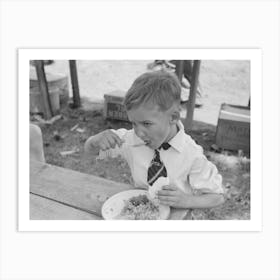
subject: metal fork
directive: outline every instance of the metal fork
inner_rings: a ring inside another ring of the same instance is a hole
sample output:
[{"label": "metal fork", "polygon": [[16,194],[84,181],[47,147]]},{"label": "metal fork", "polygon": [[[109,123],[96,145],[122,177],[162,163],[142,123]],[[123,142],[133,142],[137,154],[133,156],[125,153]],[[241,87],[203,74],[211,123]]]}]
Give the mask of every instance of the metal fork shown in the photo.
[{"label": "metal fork", "polygon": [[[103,151],[104,150],[100,150],[99,154],[96,159],[99,160],[105,159],[106,158],[112,155],[112,149],[110,149]],[[126,144],[127,145],[131,147],[138,147],[146,145],[146,143],[145,142],[136,144],[129,144],[126,142],[125,141],[122,145]],[[120,147],[117,147],[114,149],[118,148]]]}]

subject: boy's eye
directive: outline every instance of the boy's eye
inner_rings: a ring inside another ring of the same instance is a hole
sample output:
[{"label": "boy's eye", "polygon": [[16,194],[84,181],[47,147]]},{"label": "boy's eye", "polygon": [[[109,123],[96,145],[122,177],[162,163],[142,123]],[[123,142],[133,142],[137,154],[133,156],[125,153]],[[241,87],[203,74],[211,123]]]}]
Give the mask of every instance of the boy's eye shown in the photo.
[{"label": "boy's eye", "polygon": [[[141,124],[145,127],[148,127],[152,125],[152,123],[148,122],[144,122]],[[130,122],[133,127],[137,126],[138,125],[134,122]]]},{"label": "boy's eye", "polygon": [[151,123],[147,122],[145,122],[142,124],[146,127],[152,126],[151,125]]}]

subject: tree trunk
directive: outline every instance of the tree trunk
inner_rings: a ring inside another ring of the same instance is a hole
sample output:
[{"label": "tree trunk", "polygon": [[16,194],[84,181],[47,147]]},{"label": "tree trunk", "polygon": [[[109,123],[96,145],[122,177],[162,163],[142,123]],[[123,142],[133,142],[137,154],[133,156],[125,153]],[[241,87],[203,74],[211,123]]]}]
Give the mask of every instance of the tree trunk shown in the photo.
[{"label": "tree trunk", "polygon": [[176,67],[175,72],[181,84],[182,80],[183,73],[184,67],[184,60],[176,60]]},{"label": "tree trunk", "polygon": [[43,60],[36,60],[35,63],[36,70],[39,87],[42,97],[43,101],[44,115],[45,119],[50,119],[53,117],[53,113],[48,89],[47,81],[45,73]]},{"label": "tree trunk", "polygon": [[187,114],[186,118],[184,122],[184,126],[186,130],[187,131],[192,129],[193,116],[194,112],[196,96],[198,84],[199,77],[200,65],[201,61],[199,60],[194,60],[194,62],[192,72],[192,76],[190,90],[189,99],[187,103]]},{"label": "tree trunk", "polygon": [[79,90],[78,77],[77,72],[76,61],[74,60],[69,60],[70,71],[71,79],[72,88],[73,94],[73,108],[77,108],[80,107],[80,97]]}]

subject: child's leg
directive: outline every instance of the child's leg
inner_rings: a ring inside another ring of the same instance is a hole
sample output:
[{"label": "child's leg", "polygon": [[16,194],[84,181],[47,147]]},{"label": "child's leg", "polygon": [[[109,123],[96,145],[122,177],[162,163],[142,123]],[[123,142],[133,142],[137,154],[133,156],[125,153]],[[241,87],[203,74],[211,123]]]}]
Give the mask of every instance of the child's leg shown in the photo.
[{"label": "child's leg", "polygon": [[42,133],[40,127],[36,125],[32,124],[30,124],[30,159],[39,161],[44,162],[45,162],[45,160],[43,148],[43,144]]}]

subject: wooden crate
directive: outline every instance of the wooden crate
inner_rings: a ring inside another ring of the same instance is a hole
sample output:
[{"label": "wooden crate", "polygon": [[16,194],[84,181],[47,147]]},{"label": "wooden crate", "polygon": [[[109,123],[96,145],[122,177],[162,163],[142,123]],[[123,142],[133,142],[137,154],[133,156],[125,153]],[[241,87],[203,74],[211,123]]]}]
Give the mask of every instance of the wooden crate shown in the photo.
[{"label": "wooden crate", "polygon": [[128,121],[128,119],[123,103],[125,92],[121,91],[114,91],[104,95],[104,117],[107,119],[112,119],[119,120]]},{"label": "wooden crate", "polygon": [[217,146],[224,149],[233,150],[242,150],[246,152],[250,152],[250,108],[242,106],[231,105],[227,104],[222,104],[221,106],[216,133],[216,142]]}]

